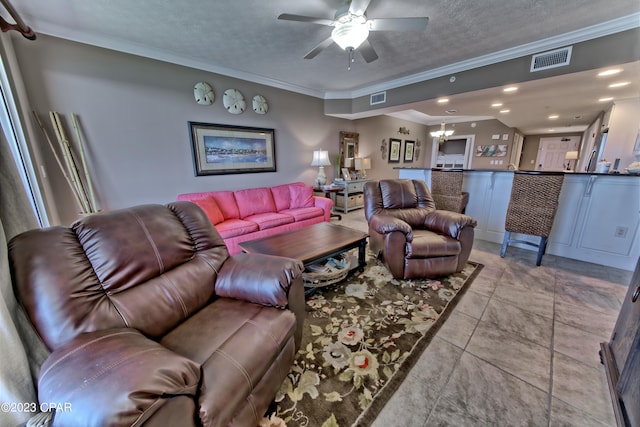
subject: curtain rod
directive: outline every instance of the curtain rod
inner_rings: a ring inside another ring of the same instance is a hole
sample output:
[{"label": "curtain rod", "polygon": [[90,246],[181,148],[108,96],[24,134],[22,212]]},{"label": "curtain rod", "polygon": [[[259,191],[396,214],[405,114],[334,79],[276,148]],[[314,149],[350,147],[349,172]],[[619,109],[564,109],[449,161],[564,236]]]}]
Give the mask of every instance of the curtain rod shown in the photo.
[{"label": "curtain rod", "polygon": [[4,32],[8,31],[13,30],[20,32],[24,37],[30,40],[36,40],[36,35],[30,27],[26,25],[13,7],[8,0],[0,0],[2,4],[12,17],[15,20],[16,24],[11,24],[7,22],[4,18],[0,16],[0,29]]}]

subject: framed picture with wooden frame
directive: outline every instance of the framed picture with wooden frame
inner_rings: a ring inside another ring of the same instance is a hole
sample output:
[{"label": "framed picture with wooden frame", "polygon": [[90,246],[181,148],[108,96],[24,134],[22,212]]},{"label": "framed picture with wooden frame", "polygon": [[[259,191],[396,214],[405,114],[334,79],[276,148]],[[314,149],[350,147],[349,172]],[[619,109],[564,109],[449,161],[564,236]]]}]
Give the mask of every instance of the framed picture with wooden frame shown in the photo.
[{"label": "framed picture with wooden frame", "polygon": [[192,145],[196,176],[223,174],[252,173],[261,172],[276,172],[275,149],[275,140],[274,129],[268,129],[193,122],[189,122],[189,127]]},{"label": "framed picture with wooden frame", "polygon": [[415,142],[416,141],[406,140],[405,141],[404,153],[403,162],[408,163],[413,162],[414,158],[414,154]]},{"label": "framed picture with wooden frame", "polygon": [[400,139],[390,138],[389,147],[389,155],[388,162],[391,163],[398,163],[400,162],[401,152],[401,141]]}]

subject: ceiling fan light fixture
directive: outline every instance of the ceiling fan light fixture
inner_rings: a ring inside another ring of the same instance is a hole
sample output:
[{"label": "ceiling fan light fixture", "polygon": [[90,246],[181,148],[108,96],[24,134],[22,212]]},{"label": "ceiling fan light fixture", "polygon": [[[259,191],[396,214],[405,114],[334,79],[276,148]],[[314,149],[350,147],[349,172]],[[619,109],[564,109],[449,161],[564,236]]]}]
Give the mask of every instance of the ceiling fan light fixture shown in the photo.
[{"label": "ceiling fan light fixture", "polygon": [[346,50],[351,49],[355,50],[368,38],[369,32],[369,27],[365,19],[364,22],[360,22],[361,20],[352,19],[345,22],[337,22],[331,34],[333,40],[341,49]]}]

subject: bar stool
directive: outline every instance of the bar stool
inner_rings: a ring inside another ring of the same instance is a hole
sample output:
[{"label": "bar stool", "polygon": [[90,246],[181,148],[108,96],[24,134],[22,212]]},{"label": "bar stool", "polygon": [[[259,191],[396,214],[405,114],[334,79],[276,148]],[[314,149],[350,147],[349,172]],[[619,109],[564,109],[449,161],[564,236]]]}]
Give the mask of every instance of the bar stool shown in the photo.
[{"label": "bar stool", "polygon": [[[500,255],[504,258],[507,247],[510,243],[522,243],[538,248],[536,266],[540,266],[542,258],[546,250],[547,240],[551,231],[557,208],[559,195],[563,184],[564,174],[560,172],[525,172],[515,171],[514,175],[513,184],[505,222],[505,233]],[[511,239],[511,232],[541,237],[539,244],[523,240]]]},{"label": "bar stool", "polygon": [[459,169],[455,170],[446,170],[432,169],[431,176],[431,193],[437,209],[451,211],[459,213],[464,213],[469,199],[469,192],[462,192],[463,176],[463,171]]}]

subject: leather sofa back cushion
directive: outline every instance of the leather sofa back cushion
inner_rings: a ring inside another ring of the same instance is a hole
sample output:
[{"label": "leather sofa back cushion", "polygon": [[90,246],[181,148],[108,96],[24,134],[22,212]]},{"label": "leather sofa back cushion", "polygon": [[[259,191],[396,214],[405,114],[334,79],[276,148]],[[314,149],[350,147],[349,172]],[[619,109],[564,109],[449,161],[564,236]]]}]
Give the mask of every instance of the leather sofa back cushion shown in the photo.
[{"label": "leather sofa back cushion", "polygon": [[224,242],[204,213],[196,204],[185,202],[176,202],[166,206],[148,205],[88,216],[73,224],[71,228],[61,227],[30,231],[17,236],[10,243],[10,257],[14,285],[20,299],[36,328],[49,348],[55,348],[80,333],[110,328],[129,327],[136,328],[149,337],[160,337],[207,303],[214,294],[214,283],[218,269],[229,256]]},{"label": "leather sofa back cushion", "polygon": [[199,199],[193,199],[192,202],[196,204],[206,213],[208,217],[214,225],[223,222],[225,219],[223,214],[218,205],[213,197],[209,196]]},{"label": "leather sofa back cushion", "polygon": [[276,212],[276,209],[271,192],[269,188],[251,188],[253,189],[238,190],[234,193],[241,219],[247,218],[249,216],[262,213],[271,212]]},{"label": "leather sofa back cushion", "polygon": [[383,202],[383,206],[385,209],[389,209],[412,208],[417,207],[417,196],[412,181],[406,180],[383,180],[379,183]]},{"label": "leather sofa back cushion", "polygon": [[309,186],[289,186],[291,200],[290,203],[290,208],[292,209],[310,207],[314,207],[313,194],[313,188]]}]

